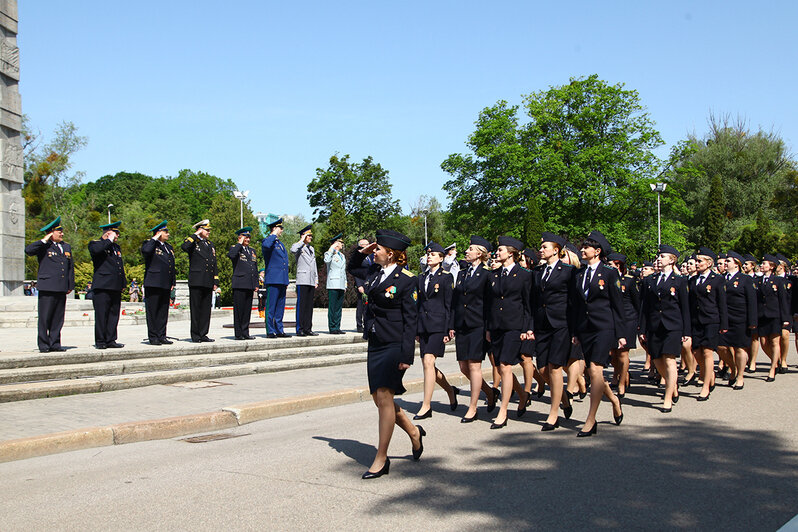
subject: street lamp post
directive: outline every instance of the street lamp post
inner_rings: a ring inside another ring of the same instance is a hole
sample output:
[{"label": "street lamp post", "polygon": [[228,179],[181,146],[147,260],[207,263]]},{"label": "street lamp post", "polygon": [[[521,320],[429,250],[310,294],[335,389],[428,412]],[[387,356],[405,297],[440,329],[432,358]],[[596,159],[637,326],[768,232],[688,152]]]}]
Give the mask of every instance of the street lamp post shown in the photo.
[{"label": "street lamp post", "polygon": [[111,221],[111,218],[110,209],[115,205],[111,204],[109,204],[107,205],[108,217],[108,222],[110,225]]},{"label": "street lamp post", "polygon": [[657,192],[657,196],[658,232],[658,246],[661,245],[661,203],[660,199],[661,193],[665,191],[667,184],[660,182],[650,184],[651,190]]},{"label": "street lamp post", "polygon": [[428,244],[428,239],[427,218],[427,211],[423,211],[424,221],[425,241],[425,249]]},{"label": "street lamp post", "polygon": [[249,190],[242,192],[236,190],[232,193],[236,198],[240,200],[240,226],[238,227],[243,227],[243,202],[247,197],[250,191]]}]

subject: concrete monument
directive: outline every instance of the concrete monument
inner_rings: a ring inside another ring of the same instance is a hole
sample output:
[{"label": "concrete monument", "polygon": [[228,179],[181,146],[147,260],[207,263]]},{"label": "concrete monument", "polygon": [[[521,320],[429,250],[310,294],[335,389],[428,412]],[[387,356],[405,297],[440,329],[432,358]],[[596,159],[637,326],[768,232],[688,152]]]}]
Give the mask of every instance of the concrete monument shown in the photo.
[{"label": "concrete monument", "polygon": [[19,80],[19,51],[16,38],[18,30],[18,13],[16,0],[0,0],[0,296],[21,295],[25,269],[24,253],[25,241],[25,211],[22,189],[24,180],[21,138],[22,121],[21,102],[18,88]]}]

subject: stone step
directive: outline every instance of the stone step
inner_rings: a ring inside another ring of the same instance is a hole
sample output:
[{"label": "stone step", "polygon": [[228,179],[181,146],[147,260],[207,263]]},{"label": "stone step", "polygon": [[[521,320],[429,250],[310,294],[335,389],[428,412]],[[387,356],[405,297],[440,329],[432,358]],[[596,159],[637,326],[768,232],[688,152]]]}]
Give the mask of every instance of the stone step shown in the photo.
[{"label": "stone step", "polygon": [[355,343],[311,346],[271,350],[247,351],[228,353],[190,354],[86,363],[32,367],[0,370],[0,385],[52,380],[78,379],[90,377],[147,373],[179,370],[202,367],[213,367],[245,364],[255,362],[289,360],[301,358],[311,358],[335,355],[360,354],[367,352],[366,342]]},{"label": "stone step", "polygon": [[0,385],[0,403],[58,396],[109,391],[160,384],[170,384],[181,382],[205,380],[260,373],[265,373],[365,362],[366,356],[365,351],[361,353],[332,355],[286,360],[264,361],[214,367],[199,367],[175,370],[123,375],[102,376],[86,378],[58,380]]},{"label": "stone step", "polygon": [[284,350],[304,349],[317,346],[366,344],[361,335],[352,333],[343,335],[323,335],[312,337],[296,337],[268,339],[262,337],[247,341],[219,341],[211,343],[195,343],[188,341],[179,341],[167,346],[150,346],[145,343],[137,345],[128,344],[124,348],[99,350],[89,346],[71,348],[64,352],[56,353],[0,353],[0,370],[20,368],[31,368],[43,366],[72,365],[124,360],[193,355],[267,351],[276,354]]}]

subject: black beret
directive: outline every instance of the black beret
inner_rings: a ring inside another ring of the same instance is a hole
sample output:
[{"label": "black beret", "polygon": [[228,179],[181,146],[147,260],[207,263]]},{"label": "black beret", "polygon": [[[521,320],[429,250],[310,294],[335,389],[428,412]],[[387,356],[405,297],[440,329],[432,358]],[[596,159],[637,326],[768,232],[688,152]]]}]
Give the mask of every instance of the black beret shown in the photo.
[{"label": "black beret", "polygon": [[697,252],[696,255],[701,255],[710,257],[713,261],[717,261],[718,257],[719,256],[710,249],[706,247],[700,247]]},{"label": "black beret", "polygon": [[399,251],[404,251],[411,243],[410,238],[403,234],[397,231],[389,230],[376,230],[376,240],[379,245],[385,247]]},{"label": "black beret", "polygon": [[627,258],[624,254],[617,252],[613,252],[608,255],[607,259],[610,261],[616,261],[620,262],[625,263],[627,262]]},{"label": "black beret", "polygon": [[444,253],[444,249],[441,245],[436,243],[432,241],[430,241],[426,247],[425,250],[427,252],[437,252],[442,254]]},{"label": "black beret", "polygon": [[745,261],[744,260],[742,256],[738,253],[734,251],[730,251],[726,253],[727,258],[729,258],[737,260],[741,263]]},{"label": "black beret", "polygon": [[566,243],[566,239],[560,236],[550,232],[543,232],[541,236],[541,242],[551,242],[558,245],[561,249],[565,247]]},{"label": "black beret", "polygon": [[744,258],[744,262],[750,262],[757,263],[757,260],[754,255],[750,254],[751,253],[747,253],[742,257]]},{"label": "black beret", "polygon": [[663,244],[661,244],[658,249],[658,253],[662,254],[663,253],[672,254],[676,256],[678,258],[680,255],[679,251],[674,247],[669,245]]},{"label": "black beret", "polygon": [[477,245],[485,248],[490,253],[493,249],[492,244],[488,240],[476,235],[472,235],[470,239],[470,244]]},{"label": "black beret", "polygon": [[783,262],[787,264],[787,266],[791,266],[791,263],[789,259],[784,255],[780,253],[778,253],[775,255],[779,260],[779,261]]},{"label": "black beret", "polygon": [[769,261],[774,263],[775,264],[779,264],[779,261],[777,257],[771,254],[765,254],[763,258],[764,261]]},{"label": "black beret", "polygon": [[536,259],[536,251],[529,248],[525,248],[522,253],[525,256],[531,261],[535,261]]},{"label": "black beret", "polygon": [[600,231],[594,230],[590,232],[587,238],[594,241],[598,243],[603,252],[605,256],[612,252],[612,249],[608,241],[604,235]]},{"label": "black beret", "polygon": [[507,246],[512,247],[519,251],[519,252],[523,250],[525,246],[523,242],[515,238],[507,236],[498,236],[498,242],[499,246]]},{"label": "black beret", "polygon": [[566,249],[572,252],[578,256],[580,256],[580,252],[576,245],[570,242],[566,242],[565,246],[565,250]]},{"label": "black beret", "polygon": [[649,267],[653,268],[654,266],[653,262],[649,261],[644,261],[643,263],[643,267]]}]

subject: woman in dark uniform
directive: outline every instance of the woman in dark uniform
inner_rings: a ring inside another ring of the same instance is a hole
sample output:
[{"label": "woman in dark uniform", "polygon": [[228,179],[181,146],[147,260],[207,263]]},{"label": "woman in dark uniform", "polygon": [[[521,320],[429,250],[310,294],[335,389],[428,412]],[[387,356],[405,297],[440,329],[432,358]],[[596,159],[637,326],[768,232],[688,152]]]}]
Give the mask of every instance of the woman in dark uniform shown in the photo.
[{"label": "woman in dark uniform", "polygon": [[617,385],[618,397],[623,399],[630,383],[629,371],[629,351],[636,348],[637,328],[640,307],[639,294],[636,280],[632,276],[627,274],[626,263],[628,258],[623,254],[615,252],[608,255],[608,260],[619,273],[621,284],[626,344],[623,348],[614,349],[612,355],[614,370],[614,381]]},{"label": "woman in dark uniform", "polygon": [[560,261],[560,255],[566,244],[565,239],[553,233],[544,232],[539,252],[544,263],[536,267],[533,273],[531,303],[535,337],[537,362],[549,384],[551,397],[551,403],[549,415],[541,430],[551,431],[559,427],[559,407],[562,402],[565,418],[570,420],[573,410],[568,397],[563,388],[563,369],[570,358],[574,325],[575,295],[575,268]]},{"label": "woman in dark uniform", "polygon": [[[752,254],[748,253],[743,256],[744,260],[743,264],[742,273],[752,279],[755,291],[758,291],[758,265],[755,257]],[[756,328],[751,331],[751,344],[749,354],[748,366],[745,371],[748,373],[756,373],[756,363],[760,349],[760,343]],[[758,302],[758,293],[757,300]]]},{"label": "woman in dark uniform", "polygon": [[[402,394],[406,391],[402,383],[403,374],[413,363],[417,325],[417,280],[411,273],[403,268],[407,263],[405,251],[410,243],[409,238],[399,232],[388,230],[377,230],[376,243],[371,243],[353,254],[347,267],[349,273],[367,282],[364,286],[367,297],[365,331],[369,343],[367,365],[370,392],[379,412],[379,441],[375,458],[371,466],[363,475],[362,479],[373,479],[389,473],[388,449],[395,424],[404,430],[411,438],[413,459],[418,461],[423,451],[422,437],[426,434],[421,426],[414,426],[395,401],[393,396]],[[365,267],[362,262],[374,252],[374,264]]]},{"label": "woman in dark uniform", "polygon": [[728,321],[728,331],[720,336],[718,351],[720,357],[724,357],[728,360],[733,360],[733,365],[736,369],[736,378],[729,381],[734,390],[742,390],[744,385],[744,373],[749,355],[752,331],[757,327],[757,303],[753,280],[741,271],[743,257],[734,251],[729,251],[725,260],[726,264],[726,298]]},{"label": "woman in dark uniform", "polygon": [[424,382],[423,399],[421,407],[413,419],[418,420],[429,418],[432,414],[431,401],[436,382],[447,392],[452,412],[456,409],[459,390],[449,384],[444,374],[436,368],[436,358],[444,356],[445,344],[449,340],[448,336],[451,308],[453,282],[452,275],[441,268],[444,256],[443,246],[431,241],[427,247],[426,261],[427,271],[418,278],[418,327],[417,338],[419,342],[423,366]]},{"label": "woman in dark uniform", "polygon": [[490,429],[499,429],[507,425],[507,410],[512,392],[514,388],[519,397],[518,417],[523,416],[526,411],[527,394],[514,378],[512,367],[520,362],[521,341],[534,338],[529,298],[531,291],[531,272],[516,265],[520,252],[524,247],[522,242],[512,237],[499,236],[496,257],[502,266],[490,273],[490,309],[488,317],[488,337],[495,362],[500,367],[502,398],[500,410]]},{"label": "woman in dark uniform", "polygon": [[[585,362],[581,347],[578,343],[571,343],[569,356],[565,371],[567,377],[566,394],[569,400],[573,400],[577,394],[580,401],[584,399],[587,393],[585,374]],[[566,241],[565,247],[560,254],[560,259],[563,264],[572,265],[575,269],[574,278],[583,266],[580,258],[582,254],[575,244]],[[575,292],[576,296],[578,296],[578,292]]]},{"label": "woman in dark uniform", "polygon": [[[539,398],[543,395],[545,388],[545,382],[533,359],[535,342],[532,338],[522,341],[521,352],[521,362],[524,379],[524,391],[527,392],[527,407],[531,402],[532,380],[537,381],[537,394]],[[525,248],[519,257],[519,266],[531,272],[537,265],[537,255],[535,251],[528,248]]]},{"label": "woman in dark uniform", "polygon": [[484,391],[487,399],[487,413],[493,412],[499,395],[484,380],[481,367],[482,362],[485,358],[486,346],[486,320],[490,270],[486,265],[490,258],[489,253],[492,249],[491,244],[485,239],[478,236],[472,236],[464,257],[469,266],[460,269],[455,283],[452,300],[452,308],[449,337],[455,340],[457,358],[461,371],[470,380],[470,401],[468,409],[461,422],[466,424],[477,419],[477,405],[480,391]]},{"label": "woman in dark uniform", "polygon": [[758,299],[757,303],[758,317],[758,327],[757,331],[761,345],[766,354],[771,360],[771,365],[766,382],[774,382],[776,371],[780,361],[780,343],[782,328],[789,327],[789,305],[787,299],[787,292],[785,280],[776,275],[776,268],[778,264],[778,260],[774,255],[766,254],[760,265],[760,269],[763,275],[758,280],[757,287]]},{"label": "woman in dark uniform", "polygon": [[650,355],[658,372],[665,380],[665,387],[663,413],[672,412],[672,405],[678,401],[676,356],[681,352],[682,344],[690,339],[691,327],[686,279],[676,273],[674,266],[680,253],[673,247],[668,245],[660,245],[656,265],[660,272],[648,276],[643,282],[641,292],[641,307],[639,329],[640,339],[646,343]]},{"label": "woman in dark uniform", "polygon": [[586,367],[590,378],[590,408],[585,423],[576,437],[588,437],[597,433],[597,423],[596,414],[602,398],[606,396],[612,402],[614,422],[619,426],[623,419],[621,404],[604,378],[604,368],[611,362],[611,350],[615,348],[623,349],[626,345],[622,299],[619,276],[616,270],[602,263],[602,259],[610,252],[610,245],[602,233],[598,231],[592,231],[582,245],[582,256],[587,262],[586,267],[580,271],[576,278],[577,304],[575,315],[575,339],[581,345]]},{"label": "woman in dark uniform", "polygon": [[711,271],[718,256],[711,250],[705,247],[701,247],[696,254],[696,275],[688,281],[688,292],[690,308],[692,346],[696,353],[700,366],[700,375],[703,385],[697,401],[706,401],[715,386],[714,353],[718,346],[720,334],[727,332],[728,328],[727,307],[725,287],[725,279],[720,275]]}]

